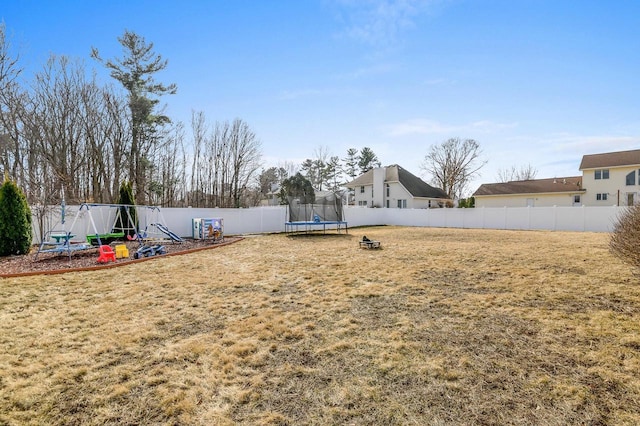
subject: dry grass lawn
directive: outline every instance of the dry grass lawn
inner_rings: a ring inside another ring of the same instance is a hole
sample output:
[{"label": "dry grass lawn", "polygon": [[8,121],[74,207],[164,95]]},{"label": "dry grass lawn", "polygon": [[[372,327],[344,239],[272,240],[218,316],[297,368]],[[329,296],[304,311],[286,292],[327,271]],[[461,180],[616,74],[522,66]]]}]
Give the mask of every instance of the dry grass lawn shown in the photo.
[{"label": "dry grass lawn", "polygon": [[[202,425],[313,424],[393,425],[506,424],[565,425],[640,424],[640,282],[632,270],[609,254],[607,234],[378,227],[351,230],[350,234],[303,237],[276,235],[251,237],[227,247],[100,271],[0,280],[0,424],[198,424]],[[359,250],[357,241],[364,235],[382,242],[383,250]]]}]

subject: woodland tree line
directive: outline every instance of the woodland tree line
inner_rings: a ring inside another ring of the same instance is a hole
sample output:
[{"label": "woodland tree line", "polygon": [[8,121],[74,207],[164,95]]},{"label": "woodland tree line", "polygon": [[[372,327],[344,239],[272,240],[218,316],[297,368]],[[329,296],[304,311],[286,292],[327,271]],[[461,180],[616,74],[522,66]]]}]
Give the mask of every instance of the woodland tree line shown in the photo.
[{"label": "woodland tree line", "polygon": [[[189,128],[165,115],[160,103],[162,96],[174,94],[179,88],[174,84],[163,84],[153,78],[168,65],[142,37],[128,30],[119,38],[123,53],[120,58],[104,59],[97,48],[92,48],[91,57],[110,72],[112,79],[106,83],[99,81],[94,69],[87,69],[85,61],[52,54],[41,69],[28,79],[24,76],[19,54],[13,50],[4,24],[0,22],[0,172],[14,181],[23,190],[30,205],[41,206],[59,204],[63,197],[68,205],[86,202],[113,203],[117,198],[120,185],[126,181],[132,184],[136,203],[169,207],[252,207],[281,187],[284,181],[300,173],[317,190],[336,190],[360,174],[381,165],[375,153],[369,147],[348,149],[344,158],[330,155],[328,148],[320,147],[300,165],[285,162],[277,167],[262,168],[261,142],[248,124],[240,118],[210,123],[203,112],[193,112]],[[477,163],[480,152],[478,142],[453,138],[439,145],[431,145],[422,169],[432,175],[432,183],[446,191],[452,199],[460,197],[469,181],[486,162]]]},{"label": "woodland tree line", "polygon": [[204,120],[204,114],[194,114],[193,129],[197,155],[192,155],[183,123],[174,123],[162,113],[159,103],[160,95],[175,93],[175,85],[165,86],[153,80],[153,75],[167,65],[152,51],[153,45],[130,31],[119,38],[125,56],[114,60],[102,60],[96,48],[91,55],[106,66],[117,84],[99,82],[94,72],[89,72],[82,61],[52,55],[30,81],[24,81],[18,54],[12,51],[4,24],[0,28],[0,169],[23,189],[29,203],[42,205],[59,203],[64,194],[67,203],[91,202],[110,203],[117,198],[119,185],[124,181],[132,181],[137,203],[167,206],[191,205],[194,199],[200,206],[239,207],[250,203],[250,184],[260,165],[260,142],[247,124],[240,119],[215,123],[209,130]]},{"label": "woodland tree line", "polygon": [[[153,51],[153,45],[134,33],[127,31],[118,39],[124,51],[122,58],[103,59],[94,47],[91,56],[110,71],[113,81],[102,83],[83,61],[52,54],[45,65],[29,81],[25,80],[18,53],[13,51],[5,25],[0,23],[0,171],[19,184],[31,205],[58,204],[64,195],[67,204],[86,202],[111,203],[117,199],[119,186],[125,181],[132,182],[137,203],[166,206],[221,207],[245,207],[257,205],[264,196],[299,170],[316,185],[316,189],[335,188],[343,183],[345,167],[337,157],[329,157],[326,150],[318,149],[316,158],[305,161],[302,165],[289,164],[262,170],[260,141],[247,123],[241,119],[209,123],[203,112],[192,112],[189,137],[183,123],[175,123],[162,112],[160,96],[174,94],[177,86],[161,84],[154,80],[154,74],[166,67],[167,62]],[[372,151],[366,148],[361,151],[351,149],[347,156],[347,175],[357,176],[358,163],[379,164]]]}]

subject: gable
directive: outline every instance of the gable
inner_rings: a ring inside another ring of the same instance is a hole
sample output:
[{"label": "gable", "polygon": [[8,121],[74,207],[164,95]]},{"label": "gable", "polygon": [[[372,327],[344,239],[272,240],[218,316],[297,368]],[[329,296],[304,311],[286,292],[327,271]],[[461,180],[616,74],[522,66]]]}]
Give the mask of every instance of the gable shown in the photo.
[{"label": "gable", "polygon": [[[418,177],[414,175],[405,169],[397,165],[392,165],[385,168],[385,184],[400,183],[409,193],[412,197],[448,199],[447,195],[443,190],[434,187],[428,184]],[[354,188],[373,185],[373,177],[374,171],[371,169],[345,185],[350,188]]]}]

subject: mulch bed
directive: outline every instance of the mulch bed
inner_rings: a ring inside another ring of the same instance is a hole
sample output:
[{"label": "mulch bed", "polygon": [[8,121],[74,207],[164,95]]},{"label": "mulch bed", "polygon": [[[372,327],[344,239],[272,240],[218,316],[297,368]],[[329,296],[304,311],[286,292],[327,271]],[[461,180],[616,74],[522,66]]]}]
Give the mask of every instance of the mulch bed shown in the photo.
[{"label": "mulch bed", "polygon": [[[135,241],[119,241],[111,244],[112,248],[120,244],[125,244],[129,252],[129,258],[120,258],[113,262],[105,264],[98,263],[98,247],[73,252],[70,259],[68,254],[42,253],[36,257],[38,246],[33,247],[30,254],[0,257],[0,277],[6,277],[43,274],[53,274],[83,270],[100,269],[153,259],[157,256],[147,258],[135,259],[134,255],[141,245]],[[241,237],[225,237],[224,241],[214,243],[208,240],[201,240],[185,239],[182,243],[162,242],[156,242],[152,244],[161,244],[165,247],[167,252],[164,256],[180,254],[223,246],[241,240]]]}]

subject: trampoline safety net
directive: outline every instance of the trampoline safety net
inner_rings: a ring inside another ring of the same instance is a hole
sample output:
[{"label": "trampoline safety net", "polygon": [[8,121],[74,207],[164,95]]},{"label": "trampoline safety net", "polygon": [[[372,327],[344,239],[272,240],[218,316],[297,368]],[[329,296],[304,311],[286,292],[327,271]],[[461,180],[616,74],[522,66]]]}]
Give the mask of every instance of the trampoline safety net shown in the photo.
[{"label": "trampoline safety net", "polygon": [[343,210],[342,197],[340,193],[329,193],[325,195],[316,195],[314,203],[310,204],[304,203],[300,203],[300,197],[288,197],[289,222],[343,222]]}]

